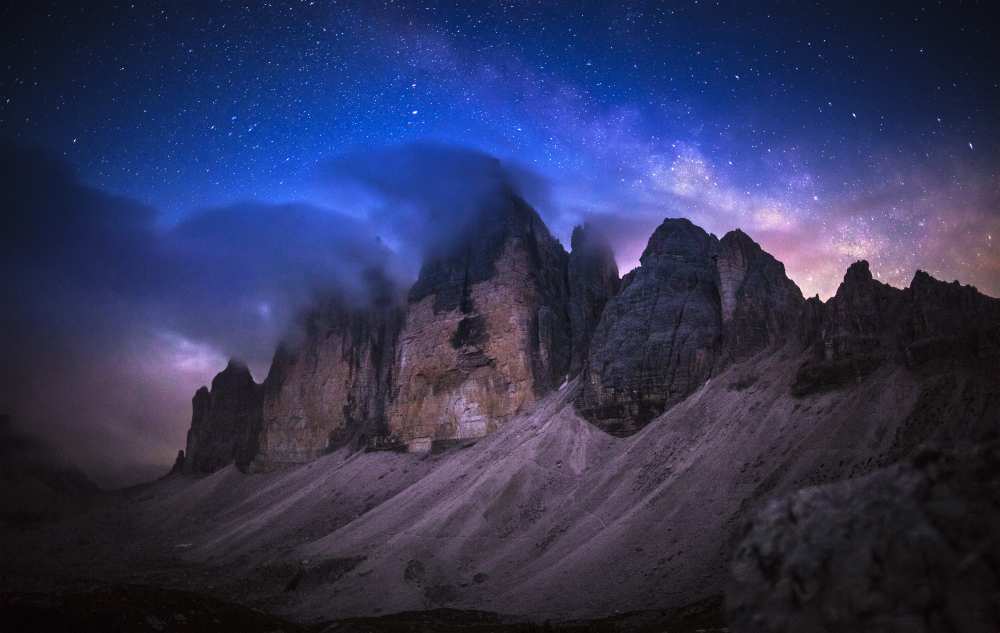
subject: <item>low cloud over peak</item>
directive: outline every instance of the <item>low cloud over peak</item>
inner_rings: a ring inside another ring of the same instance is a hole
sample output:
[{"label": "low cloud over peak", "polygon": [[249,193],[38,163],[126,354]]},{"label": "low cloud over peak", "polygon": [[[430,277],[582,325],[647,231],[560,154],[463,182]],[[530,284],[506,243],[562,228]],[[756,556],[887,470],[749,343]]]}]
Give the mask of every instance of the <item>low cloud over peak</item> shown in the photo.
[{"label": "low cloud over peak", "polygon": [[474,150],[435,144],[414,144],[347,154],[320,164],[319,178],[350,205],[351,215],[305,203],[275,204],[248,202],[195,210],[173,225],[155,208],[84,185],[67,165],[40,152],[8,143],[0,146],[4,214],[0,228],[4,279],[1,341],[6,352],[0,413],[11,414],[15,424],[51,441],[105,485],[129,483],[160,474],[183,443],[193,391],[224,367],[230,355],[246,360],[258,381],[263,379],[278,341],[290,333],[296,317],[322,293],[362,300],[368,291],[366,276],[376,268],[403,287],[414,279],[423,253],[456,235],[482,204],[500,193],[512,192],[545,209],[549,190],[543,180],[529,171]]}]

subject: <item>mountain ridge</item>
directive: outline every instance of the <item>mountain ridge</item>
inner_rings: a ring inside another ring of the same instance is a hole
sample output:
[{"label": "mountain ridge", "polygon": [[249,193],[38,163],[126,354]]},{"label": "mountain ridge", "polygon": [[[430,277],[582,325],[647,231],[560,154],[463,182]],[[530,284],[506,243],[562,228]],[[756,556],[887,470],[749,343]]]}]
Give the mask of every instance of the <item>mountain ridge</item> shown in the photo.
[{"label": "mountain ridge", "polygon": [[[537,215],[525,214],[498,233],[502,247],[475,283],[466,283],[464,253],[433,292],[412,296],[396,288],[372,304],[318,306],[294,351],[256,388],[236,362],[213,387],[196,397],[208,418],[236,410],[248,424],[198,425],[197,438],[223,438],[206,456],[229,463],[209,473],[199,469],[198,441],[177,472],[125,496],[119,505],[58,527],[59,558],[12,539],[6,552],[37,572],[57,558],[62,565],[100,565],[99,575],[205,591],[305,622],[443,608],[510,613],[536,621],[602,617],[618,612],[678,608],[719,599],[746,524],[767,501],[802,489],[867,476],[914,456],[924,444],[969,445],[995,434],[1000,416],[1000,301],[917,272],[909,289],[896,289],[876,281],[864,261],[851,265],[837,294],[826,302],[803,298],[778,262],[740,231],[716,239],[687,221],[669,220],[638,269],[617,280],[602,245],[575,266],[589,276],[568,279],[572,258],[535,225]],[[258,398],[275,384],[304,406],[274,407],[270,414],[291,413],[272,430],[291,449],[306,448],[294,461],[258,453],[248,467],[236,460],[257,419],[237,406],[242,389]],[[384,395],[397,396],[404,358],[411,378],[435,396],[432,415],[415,408],[393,423],[391,409],[364,408]],[[609,416],[588,416],[587,399],[604,387],[615,395]],[[473,405],[499,411],[487,433],[461,434],[462,425],[482,414]],[[546,325],[560,321],[585,326],[558,339]],[[573,374],[574,341],[589,340],[589,351]]]},{"label": "mountain ridge", "polygon": [[[865,260],[850,265],[836,294],[828,300],[806,299],[779,262],[739,228],[717,238],[684,218],[668,218],[653,232],[636,268],[619,280],[611,248],[589,227],[576,227],[568,254],[552,236],[534,209],[506,189],[489,202],[458,236],[430,253],[406,298],[375,270],[369,284],[380,284],[381,307],[352,308],[333,298],[306,316],[306,340],[279,346],[259,396],[233,396],[251,410],[215,415],[219,447],[189,441],[186,450],[187,472],[210,472],[225,463],[217,457],[203,458],[198,451],[227,452],[227,434],[241,437],[231,451],[240,469],[260,471],[309,461],[342,445],[427,451],[436,444],[480,439],[570,378],[583,377],[576,404],[584,418],[614,435],[629,435],[688,396],[728,366],[768,348],[790,344],[809,350],[792,391],[796,395],[836,388],[866,375],[883,362],[917,363],[943,355],[997,353],[997,302],[971,287],[941,282],[918,269],[909,288],[897,289],[875,280]],[[192,429],[209,427],[204,394],[196,396]]]}]

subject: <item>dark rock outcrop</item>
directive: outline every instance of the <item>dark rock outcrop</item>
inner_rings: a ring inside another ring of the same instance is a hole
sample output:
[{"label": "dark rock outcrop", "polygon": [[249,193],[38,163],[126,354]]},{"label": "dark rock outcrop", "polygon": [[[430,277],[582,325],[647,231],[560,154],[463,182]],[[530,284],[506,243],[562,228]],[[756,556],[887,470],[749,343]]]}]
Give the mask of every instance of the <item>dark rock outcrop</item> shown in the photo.
[{"label": "dark rock outcrop", "polygon": [[969,450],[923,450],[911,460],[860,479],[806,489],[769,503],[754,519],[735,555],[727,602],[732,630],[759,633],[794,631],[874,631],[885,632],[936,631],[981,632],[1000,630],[1000,564],[997,557],[1000,543],[1000,442],[993,440]]},{"label": "dark rock outcrop", "polygon": [[972,286],[963,285],[956,281],[948,283],[936,279],[919,269],[904,294],[904,308],[903,319],[899,326],[898,338],[907,363],[916,366],[938,359],[964,359],[991,365],[995,368],[1000,355],[1000,300],[985,296]]},{"label": "dark rock outcrop", "polygon": [[623,278],[621,291],[606,307],[593,336],[578,406],[582,414],[613,434],[629,434],[693,391],[710,376],[716,360],[722,333],[721,315],[714,259],[718,250],[717,239],[685,219],[667,219],[656,229],[640,259],[641,265]]},{"label": "dark rock outcrop", "polygon": [[988,363],[1000,357],[1000,301],[981,294],[974,287],[940,281],[919,270],[908,288],[900,290],[874,280],[867,261],[858,261],[849,268],[835,296],[826,303],[812,306],[810,322],[804,329],[811,354],[798,373],[793,393],[801,395],[838,388],[846,384],[859,381],[886,362],[898,362],[915,368],[932,361],[943,362]]},{"label": "dark rock outcrop", "polygon": [[379,271],[370,271],[367,280],[367,296],[352,300],[339,296],[330,297],[306,315],[298,336],[279,345],[264,385],[262,427],[253,447],[253,469],[265,470],[284,464],[303,463],[350,442],[362,447],[370,437],[387,434],[386,406],[392,382],[396,341],[403,321],[403,311],[398,290]]},{"label": "dark rock outcrop", "polygon": [[261,425],[262,388],[253,379],[248,367],[240,361],[230,360],[226,368],[212,380],[211,390],[202,386],[192,399],[192,421],[187,437],[184,465],[185,473],[210,473],[235,462],[244,469],[255,452],[255,441]]},{"label": "dark rock outcrop", "polygon": [[406,320],[398,345],[396,381],[389,413],[389,429],[408,443],[481,437],[564,381],[569,370],[571,341],[567,305],[568,291],[566,281],[567,255],[533,209],[517,196],[506,191],[484,206],[478,216],[457,239],[428,257],[410,294]]},{"label": "dark rock outcrop", "polygon": [[751,356],[773,344],[794,337],[803,312],[803,297],[797,285],[788,278],[783,265],[739,229],[728,233],[720,240],[716,262],[721,307],[723,346],[720,359],[723,364]]},{"label": "dark rock outcrop", "polygon": [[176,474],[183,473],[184,471],[186,459],[185,451],[183,450],[179,450],[174,463],[171,469],[168,473],[168,476]]},{"label": "dark rock outcrop", "polygon": [[794,337],[804,304],[799,288],[785,276],[784,267],[741,231],[730,232],[720,241],[685,219],[666,219],[653,234],[640,260],[641,265],[623,278],[621,292],[609,302],[593,336],[578,405],[582,414],[610,433],[628,435],[671,406],[686,397],[728,364]]},{"label": "dark rock outcrop", "polygon": [[574,227],[571,239],[571,250],[568,261],[569,307],[570,328],[572,333],[570,375],[574,376],[580,373],[586,360],[592,334],[599,321],[607,302],[617,293],[620,283],[617,265],[612,251],[606,240],[587,225]]}]

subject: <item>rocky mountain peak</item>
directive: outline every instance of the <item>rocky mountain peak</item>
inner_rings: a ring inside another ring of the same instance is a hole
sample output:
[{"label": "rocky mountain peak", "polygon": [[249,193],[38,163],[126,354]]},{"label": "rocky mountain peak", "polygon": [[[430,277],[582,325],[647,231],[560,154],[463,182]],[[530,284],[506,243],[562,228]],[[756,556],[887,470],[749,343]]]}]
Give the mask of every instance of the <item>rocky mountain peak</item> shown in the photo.
[{"label": "rocky mountain peak", "polygon": [[504,254],[511,240],[527,241],[540,246],[548,254],[565,257],[565,253],[533,209],[520,196],[508,191],[489,198],[446,239],[437,244],[426,254],[419,276],[409,292],[409,302],[416,303],[428,296],[435,296],[435,311],[445,311],[463,307],[468,288],[496,276],[496,263]]},{"label": "rocky mountain peak", "polygon": [[236,358],[230,358],[225,368],[212,379],[212,391],[220,388],[225,389],[229,387],[239,387],[255,383],[250,370],[245,362]]},{"label": "rocky mountain peak", "polygon": [[842,283],[850,287],[856,284],[865,284],[873,280],[873,276],[870,270],[870,266],[868,260],[860,260],[851,264],[845,273],[844,279]]},{"label": "rocky mountain peak", "polygon": [[394,389],[389,417],[390,431],[407,442],[421,444],[482,436],[561,383],[569,371],[571,342],[567,305],[567,254],[526,201],[509,192],[485,204],[458,238],[428,257],[409,295],[406,321],[400,336],[397,358],[398,383]]},{"label": "rocky mountain peak", "polygon": [[1000,303],[958,283],[944,283],[919,270],[906,291],[876,281],[866,260],[853,263],[833,298],[825,303],[816,298],[806,301],[781,264],[741,229],[728,232],[720,240],[684,218],[666,218],[652,234],[636,269],[620,280],[611,248],[599,232],[587,225],[574,228],[569,255],[520,196],[505,190],[490,198],[450,239],[439,242],[427,256],[418,279],[406,295],[379,269],[365,272],[361,301],[333,295],[318,302],[303,318],[299,332],[279,347],[264,387],[257,386],[245,364],[233,359],[211,384],[195,393],[184,469],[207,473],[235,459],[240,467],[265,470],[282,464],[305,462],[345,444],[407,445],[423,451],[433,443],[471,440],[490,433],[577,374],[582,380],[574,403],[584,417],[611,434],[629,435],[690,395],[729,366],[786,345],[802,358],[791,391],[798,397],[860,381],[888,361],[916,365],[947,358],[990,359],[1000,355]]},{"label": "rocky mountain peak", "polygon": [[727,362],[750,356],[775,343],[787,338],[798,329],[804,307],[804,300],[798,286],[787,277],[784,265],[762,249],[760,245],[739,229],[728,233],[720,241],[716,260],[723,327],[723,360]]},{"label": "rocky mountain peak", "polygon": [[623,435],[632,433],[668,407],[682,399],[711,375],[721,340],[722,328],[716,266],[718,240],[686,219],[666,219],[654,232],[640,259],[640,266],[629,274],[620,292],[608,303],[594,332],[584,373],[584,383],[577,404],[583,415],[611,433]]},{"label": "rocky mountain peak", "polygon": [[212,472],[234,462],[244,467],[254,455],[254,440],[260,428],[261,388],[253,379],[247,364],[232,358],[224,370],[215,376],[210,389],[202,386],[195,394],[192,401],[192,421],[188,433],[183,467],[185,471],[203,473]]},{"label": "rocky mountain peak", "polygon": [[703,263],[704,259],[713,255],[718,242],[716,238],[685,218],[667,218],[659,225],[650,238],[646,248],[640,257],[640,265],[645,266],[656,266],[669,261],[684,261],[698,263]]},{"label": "rocky mountain peak", "polygon": [[805,303],[799,288],[786,276],[784,267],[741,230],[727,233],[721,241],[685,219],[666,219],[654,232],[640,260],[641,265],[627,276],[620,293],[608,304],[595,331],[588,358],[583,389],[577,403],[584,416],[614,434],[630,434],[691,393],[727,365],[796,337]]}]

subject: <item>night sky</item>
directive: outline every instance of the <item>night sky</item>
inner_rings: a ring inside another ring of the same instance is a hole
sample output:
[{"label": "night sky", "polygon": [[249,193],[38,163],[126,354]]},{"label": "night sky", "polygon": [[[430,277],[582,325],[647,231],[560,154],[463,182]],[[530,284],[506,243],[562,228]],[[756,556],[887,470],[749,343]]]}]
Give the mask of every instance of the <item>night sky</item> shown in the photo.
[{"label": "night sky", "polygon": [[[55,360],[69,347],[82,366],[112,364],[135,393],[86,417],[94,444],[124,446],[131,459],[102,457],[109,481],[138,477],[136,464],[159,467],[182,445],[191,388],[209,380],[230,353],[248,357],[260,380],[267,354],[306,290],[292,281],[389,256],[380,249],[405,253],[420,206],[451,201],[409,189],[436,182],[434,192],[475,179],[474,166],[490,155],[499,158],[565,245],[573,225],[588,220],[610,234],[623,272],[633,267],[652,229],[665,217],[685,216],[718,235],[740,226],[780,260],[806,295],[831,296],[850,262],[868,258],[876,278],[904,288],[917,268],[1000,295],[1000,65],[1000,49],[987,4],[899,2],[852,9],[818,3],[321,2],[263,3],[51,3],[1,10],[0,139],[4,143],[7,239],[28,244],[13,229],[32,235],[30,252],[6,256],[7,278],[29,271],[9,300],[24,306],[9,324],[26,341],[34,322],[73,341],[61,347],[44,336]],[[36,428],[78,430],[53,409]],[[67,368],[65,392],[92,394]],[[87,327],[93,341],[79,344],[72,327]],[[162,403],[151,416],[146,392]],[[28,405],[3,402],[20,416]],[[414,259],[400,258],[402,269],[415,269]]]}]

